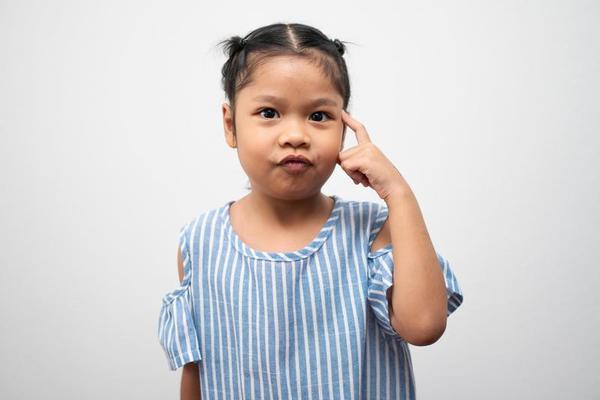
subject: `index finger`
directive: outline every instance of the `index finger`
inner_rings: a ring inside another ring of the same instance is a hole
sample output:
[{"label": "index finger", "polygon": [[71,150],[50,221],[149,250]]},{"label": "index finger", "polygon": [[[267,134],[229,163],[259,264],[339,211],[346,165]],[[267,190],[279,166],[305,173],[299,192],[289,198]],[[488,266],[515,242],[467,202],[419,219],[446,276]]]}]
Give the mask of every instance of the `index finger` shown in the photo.
[{"label": "index finger", "polygon": [[342,119],[344,123],[345,123],[355,132],[358,144],[369,142],[371,142],[370,138],[363,124],[352,118],[346,111],[342,110]]}]

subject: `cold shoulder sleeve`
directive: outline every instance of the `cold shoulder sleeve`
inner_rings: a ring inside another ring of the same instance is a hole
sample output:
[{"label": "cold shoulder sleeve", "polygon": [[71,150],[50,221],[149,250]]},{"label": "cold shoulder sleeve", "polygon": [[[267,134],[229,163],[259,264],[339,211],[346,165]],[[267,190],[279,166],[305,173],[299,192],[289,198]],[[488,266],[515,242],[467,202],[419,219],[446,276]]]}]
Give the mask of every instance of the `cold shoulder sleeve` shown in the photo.
[{"label": "cold shoulder sleeve", "polygon": [[192,273],[191,261],[188,243],[188,225],[181,228],[179,236],[179,243],[184,269],[184,275],[179,287],[169,292],[163,296],[159,315],[158,330],[159,341],[166,355],[170,370],[175,370],[190,362],[196,362],[202,359],[200,351],[196,327],[194,322],[191,291]]},{"label": "cold shoulder sleeve", "polygon": [[[392,244],[390,243],[384,247],[373,252],[368,251],[368,269],[369,273],[368,292],[368,301],[378,323],[385,333],[399,340],[404,340],[393,328],[390,321],[389,306],[388,289],[390,289],[393,283],[393,269],[394,265],[393,261]],[[447,317],[463,303],[463,293],[460,287],[456,276],[449,262],[441,255],[436,252],[438,263],[443,273],[446,287],[447,301]],[[369,250],[375,238],[387,218],[387,206],[381,205],[376,217],[371,227],[369,238]]]}]

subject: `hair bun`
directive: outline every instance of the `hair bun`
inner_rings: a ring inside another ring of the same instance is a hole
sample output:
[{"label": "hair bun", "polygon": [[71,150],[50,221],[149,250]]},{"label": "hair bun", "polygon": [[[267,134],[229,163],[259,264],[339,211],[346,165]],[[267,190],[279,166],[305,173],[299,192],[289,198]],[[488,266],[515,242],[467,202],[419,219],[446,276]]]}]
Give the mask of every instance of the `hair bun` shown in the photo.
[{"label": "hair bun", "polygon": [[337,49],[341,56],[342,55],[345,53],[345,47],[343,43],[339,40],[337,38],[333,40],[333,42]]},{"label": "hair bun", "polygon": [[247,43],[246,39],[239,36],[232,36],[228,41],[228,51],[227,53],[229,57],[232,57],[243,49]]}]

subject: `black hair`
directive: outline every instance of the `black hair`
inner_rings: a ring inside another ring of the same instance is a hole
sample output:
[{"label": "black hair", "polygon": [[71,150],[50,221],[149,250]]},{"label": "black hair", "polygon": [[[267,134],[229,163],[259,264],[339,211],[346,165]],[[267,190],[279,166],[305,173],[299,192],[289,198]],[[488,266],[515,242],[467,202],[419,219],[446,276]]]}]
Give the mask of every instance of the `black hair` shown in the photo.
[{"label": "black hair", "polygon": [[343,109],[346,110],[350,99],[350,81],[345,61],[343,57],[346,48],[345,43],[337,39],[331,39],[318,29],[310,26],[298,23],[276,23],[260,27],[248,33],[245,37],[235,36],[220,42],[228,59],[221,69],[222,77],[221,83],[231,107],[233,115],[233,127],[235,133],[235,109],[236,93],[251,82],[253,72],[266,58],[275,56],[288,55],[303,57],[317,64],[331,80],[333,84],[343,99]]}]

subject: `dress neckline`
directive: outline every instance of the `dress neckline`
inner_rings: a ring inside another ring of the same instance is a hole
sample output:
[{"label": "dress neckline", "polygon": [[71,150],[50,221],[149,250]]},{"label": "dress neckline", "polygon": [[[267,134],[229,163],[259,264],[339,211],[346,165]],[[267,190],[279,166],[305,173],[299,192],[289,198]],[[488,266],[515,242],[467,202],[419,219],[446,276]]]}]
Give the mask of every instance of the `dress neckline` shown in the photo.
[{"label": "dress neckline", "polygon": [[234,230],[231,223],[229,210],[235,200],[228,201],[222,208],[221,217],[225,226],[226,236],[236,249],[245,256],[258,259],[264,259],[274,261],[290,261],[302,259],[308,257],[320,248],[331,233],[339,216],[342,205],[342,199],[336,195],[328,196],[334,200],[333,208],[328,218],[321,228],[318,233],[309,244],[299,250],[288,252],[271,252],[261,251],[254,249],[241,240],[241,239]]}]

